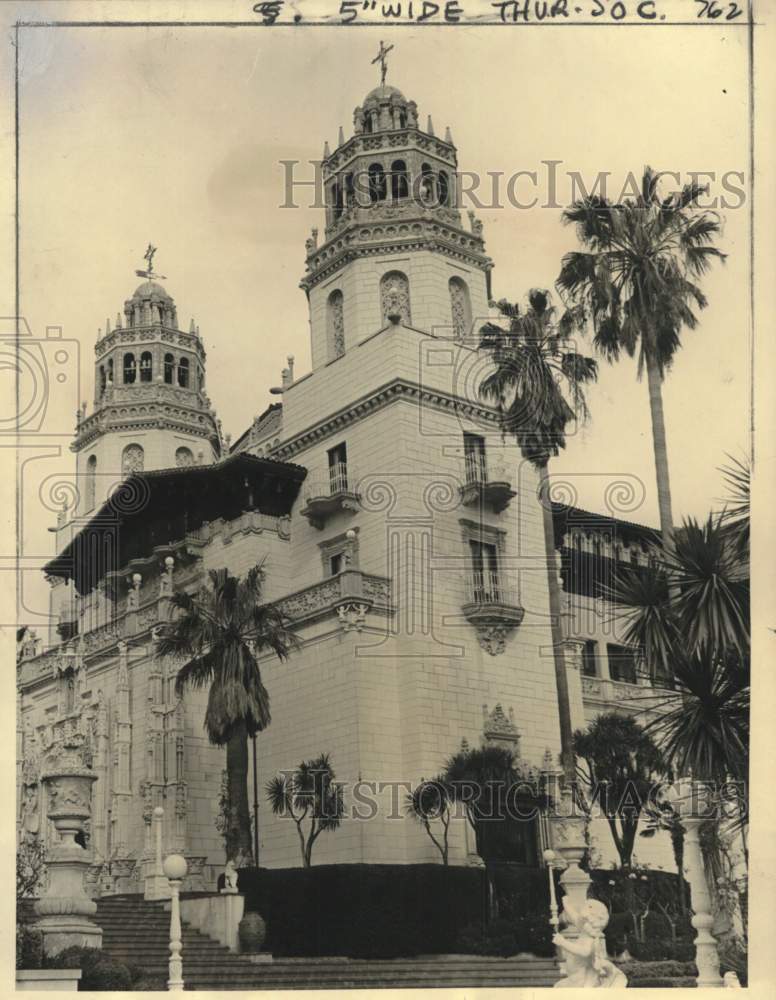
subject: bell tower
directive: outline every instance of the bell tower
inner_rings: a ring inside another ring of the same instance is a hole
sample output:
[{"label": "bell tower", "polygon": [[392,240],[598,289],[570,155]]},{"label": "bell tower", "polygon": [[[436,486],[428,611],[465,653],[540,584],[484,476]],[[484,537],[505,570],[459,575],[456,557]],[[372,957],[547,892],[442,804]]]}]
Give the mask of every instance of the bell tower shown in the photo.
[{"label": "bell tower", "polygon": [[187,333],[179,328],[176,303],[160,283],[163,277],[152,271],[154,248],[150,246],[146,254],[148,268],[135,274],[145,279],[125,302],[112,329],[108,319],[95,344],[94,411],[88,416],[85,405],[78,411],[76,433],[71,449],[77,454],[77,480],[79,485],[78,516],[86,516],[106,499],[106,493],[117,481],[133,473],[194,464],[210,464],[218,459],[221,449],[219,425],[205,390],[206,351],[193,318]]},{"label": "bell tower", "polygon": [[376,61],[381,63],[381,81],[354,110],[354,134],[347,140],[341,127],[336,148],[324,147],[322,165],[326,207],[324,238],[319,244],[317,228],[306,242],[306,272],[300,284],[309,298],[313,370],[329,363],[393,321],[430,333],[459,338],[471,333],[473,320],[487,315],[492,262],[485,252],[481,223],[470,212],[468,229],[461,222],[457,151],[448,126],[443,139],[436,135],[430,114],[424,128],[420,128],[417,105],[397,88],[385,83],[387,51],[382,44]]}]

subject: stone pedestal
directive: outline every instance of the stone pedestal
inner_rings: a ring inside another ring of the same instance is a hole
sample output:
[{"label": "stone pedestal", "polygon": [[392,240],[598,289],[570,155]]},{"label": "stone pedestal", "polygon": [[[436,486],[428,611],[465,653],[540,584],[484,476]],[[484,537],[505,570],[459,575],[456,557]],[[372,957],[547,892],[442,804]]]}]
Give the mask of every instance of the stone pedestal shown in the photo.
[{"label": "stone pedestal", "polygon": [[[571,789],[564,789],[560,797],[560,801],[556,801],[550,823],[550,828],[553,851],[565,866],[559,880],[564,892],[561,902],[561,917],[568,901],[570,909],[579,912],[586,902],[591,881],[589,875],[579,867],[579,862],[583,859],[587,846],[585,838],[586,818],[574,804]],[[568,921],[563,935],[570,941],[579,936],[572,921]]]},{"label": "stone pedestal", "polygon": [[46,793],[49,815],[60,839],[48,849],[46,860],[48,877],[47,887],[34,908],[40,919],[36,926],[43,932],[43,950],[46,955],[54,955],[71,945],[101,947],[103,931],[90,918],[96,914],[97,906],[86,894],[84,883],[86,873],[93,861],[92,850],[81,847],[75,839],[78,834],[83,835],[85,822],[91,815],[91,789],[96,777],[90,765],[82,737],[75,733],[52,747],[44,762],[41,777]]},{"label": "stone pedestal", "polygon": [[697,987],[720,987],[724,985],[721,977],[717,943],[711,932],[714,923],[711,900],[699,838],[699,828],[705,822],[712,821],[713,810],[707,787],[702,783],[682,778],[674,787],[674,804],[685,830],[684,849],[684,874],[691,887],[692,925],[697,931],[694,942],[696,953],[695,961],[698,969]]}]

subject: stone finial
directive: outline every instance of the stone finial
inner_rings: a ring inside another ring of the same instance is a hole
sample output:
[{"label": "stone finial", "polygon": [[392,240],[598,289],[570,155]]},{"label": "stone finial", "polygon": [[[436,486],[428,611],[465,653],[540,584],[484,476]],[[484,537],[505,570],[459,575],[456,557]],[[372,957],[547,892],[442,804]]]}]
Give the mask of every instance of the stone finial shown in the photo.
[{"label": "stone finial", "polygon": [[450,126],[447,126],[445,133],[445,142],[451,145],[453,144],[453,139],[451,131]]},{"label": "stone finial", "polygon": [[196,334],[196,327],[194,318],[192,317],[190,321],[189,332],[192,334]]},{"label": "stone finial", "polygon": [[106,317],[105,328],[106,335],[110,333],[111,331],[110,323],[110,319]]},{"label": "stone finial", "polygon": [[116,323],[115,325],[116,329],[121,330],[122,328],[121,314],[117,311],[116,319]]},{"label": "stone finial", "polygon": [[427,122],[426,131],[429,135],[433,136],[435,135],[432,118],[430,113],[427,118]]},{"label": "stone finial", "polygon": [[345,141],[344,130],[342,126],[339,126],[338,135],[338,146],[344,145]]},{"label": "stone finial", "polygon": [[324,145],[323,154],[323,159],[325,160],[329,158],[331,154],[329,146],[328,141],[325,141]]}]

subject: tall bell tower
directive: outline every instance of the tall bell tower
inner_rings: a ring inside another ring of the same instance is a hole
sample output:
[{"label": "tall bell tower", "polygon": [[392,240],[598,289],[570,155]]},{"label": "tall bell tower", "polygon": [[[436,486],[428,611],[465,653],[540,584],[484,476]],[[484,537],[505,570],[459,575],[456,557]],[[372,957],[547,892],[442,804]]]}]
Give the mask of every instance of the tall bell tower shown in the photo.
[{"label": "tall bell tower", "polygon": [[95,344],[94,410],[88,416],[85,405],[78,411],[76,433],[71,448],[77,455],[77,480],[80,488],[76,516],[83,517],[98,508],[116,481],[132,473],[195,464],[209,464],[217,460],[221,452],[220,426],[205,390],[206,351],[193,318],[187,333],[179,328],[176,304],[151,268],[155,248],[149,246],[146,256],[149,268],[135,273],[145,279],[125,302],[112,329],[108,319]]},{"label": "tall bell tower", "polygon": [[481,223],[470,212],[468,229],[462,224],[457,173],[457,152],[448,126],[443,139],[436,135],[430,114],[421,129],[417,105],[397,88],[385,83],[387,50],[382,45],[376,61],[381,63],[381,81],[354,111],[354,134],[347,140],[341,127],[336,148],[324,147],[322,166],[326,206],[324,237],[321,243],[315,228],[306,245],[306,272],[300,284],[309,298],[313,370],[326,365],[379,329],[397,321],[425,332],[460,337],[470,334],[475,318],[487,316],[492,262],[485,252]]}]

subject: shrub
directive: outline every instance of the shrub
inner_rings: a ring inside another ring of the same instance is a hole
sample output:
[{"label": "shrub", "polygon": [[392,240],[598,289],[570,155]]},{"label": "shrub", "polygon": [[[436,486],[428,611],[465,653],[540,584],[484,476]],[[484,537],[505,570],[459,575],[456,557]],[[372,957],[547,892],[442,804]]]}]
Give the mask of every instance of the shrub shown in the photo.
[{"label": "shrub", "polygon": [[628,939],[627,945],[629,953],[635,959],[647,962],[658,962],[664,960],[673,960],[679,962],[690,962],[694,960],[695,950],[693,942],[688,939],[679,939],[675,941],[670,938],[658,938],[639,941],[632,934]]},{"label": "shrub", "polygon": [[553,930],[549,922],[547,914],[524,914],[516,919],[515,923],[518,951],[532,953],[538,956],[551,957],[555,955],[555,948],[552,942]]},{"label": "shrub", "polygon": [[27,924],[19,923],[16,927],[16,969],[40,969],[43,964],[43,936],[41,931]]},{"label": "shrub", "polygon": [[516,954],[519,950],[515,924],[513,920],[501,918],[493,921],[483,928],[481,924],[470,924],[460,932],[456,949],[462,953],[493,956],[506,957]]},{"label": "shrub", "polygon": [[629,980],[636,980],[646,978],[683,978],[694,977],[698,974],[694,962],[665,961],[645,962],[635,962],[625,962],[617,963]]},{"label": "shrub", "polygon": [[480,869],[430,864],[414,865],[353,865],[321,865],[308,868],[241,870],[237,884],[246,897],[246,912],[258,912],[266,921],[268,933],[265,948],[278,956],[315,956],[338,955],[383,958],[455,952],[461,929],[484,918],[486,897],[484,872]]},{"label": "shrub", "polygon": [[71,946],[56,955],[46,959],[46,965],[51,968],[82,969],[82,976],[78,987],[80,991],[130,991],[133,987],[133,977],[128,967],[111,959],[100,949],[76,946]]}]

